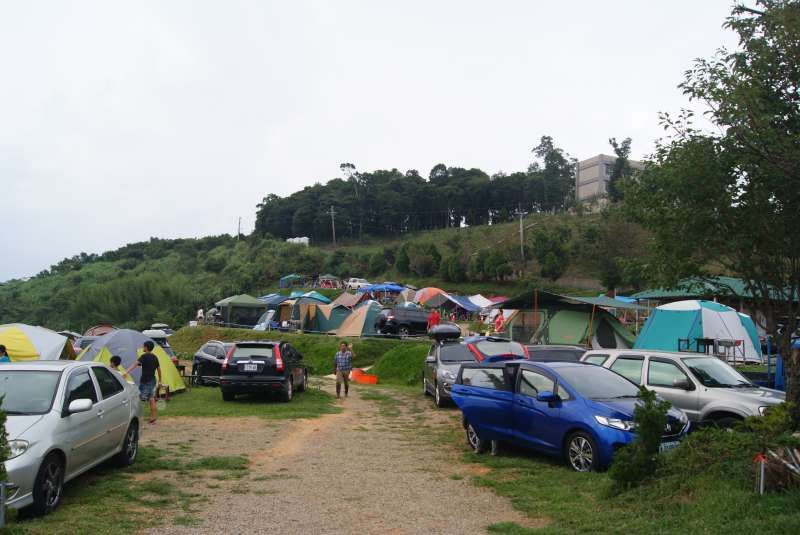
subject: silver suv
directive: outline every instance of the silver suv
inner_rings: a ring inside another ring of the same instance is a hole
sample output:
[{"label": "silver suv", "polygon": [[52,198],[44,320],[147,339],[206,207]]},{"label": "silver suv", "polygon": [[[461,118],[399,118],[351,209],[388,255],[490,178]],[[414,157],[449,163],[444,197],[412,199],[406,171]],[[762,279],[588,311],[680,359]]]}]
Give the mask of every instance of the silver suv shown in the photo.
[{"label": "silver suv", "polygon": [[744,417],[763,415],[766,408],[785,402],[785,393],[776,390],[760,387],[752,383],[724,361],[716,357],[698,353],[683,353],[631,349],[627,350],[590,350],[582,357],[582,361],[602,366],[616,372],[637,384],[645,386],[684,411],[693,422],[714,423],[721,427],[729,427]]}]

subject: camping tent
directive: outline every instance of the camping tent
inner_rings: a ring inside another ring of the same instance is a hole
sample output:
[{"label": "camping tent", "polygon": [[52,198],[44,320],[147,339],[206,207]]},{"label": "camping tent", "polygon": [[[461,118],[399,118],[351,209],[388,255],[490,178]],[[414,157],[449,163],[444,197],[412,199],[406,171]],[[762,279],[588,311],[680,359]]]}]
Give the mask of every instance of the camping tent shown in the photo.
[{"label": "camping tent", "polygon": [[592,311],[591,307],[584,306],[551,305],[534,311],[529,309],[518,310],[506,319],[506,325],[512,339],[524,343],[585,345],[595,349],[606,348],[630,348],[634,342],[634,336],[613,315],[602,309]]},{"label": "camping tent", "polygon": [[224,323],[229,324],[254,326],[267,307],[264,301],[245,294],[231,296],[215,303],[220,310]]},{"label": "camping tent", "polygon": [[116,329],[118,329],[110,323],[101,323],[92,327],[91,327],[84,332],[84,336],[101,336]]},{"label": "camping tent", "polygon": [[300,328],[305,331],[325,333],[338,329],[351,313],[351,310],[342,305],[326,304],[309,304],[296,307],[299,311]]},{"label": "camping tent", "polygon": [[404,302],[413,301],[416,293],[415,289],[409,288],[404,288],[400,293],[396,299],[400,303]]},{"label": "camping tent", "polygon": [[727,306],[712,301],[698,300],[687,300],[666,304],[655,308],[643,327],[633,348],[673,351],[686,350],[706,352],[709,348],[716,354],[724,355],[730,360],[762,362],[760,343],[752,319]]},{"label": "camping tent", "polygon": [[[128,329],[119,329],[106,334],[97,339],[78,356],[78,360],[102,362],[108,364],[111,356],[118,355],[122,361],[120,373],[131,366],[143,352],[143,343],[152,339],[139,332]],[[176,392],[185,389],[183,381],[178,371],[170,358],[161,346],[156,343],[153,352],[158,359],[162,377],[162,383],[168,386],[171,392]],[[132,378],[138,382],[141,372],[140,368],[136,368],[131,373]]]},{"label": "camping tent", "polygon": [[316,284],[316,287],[323,288],[329,288],[334,289],[342,287],[342,283],[340,278],[334,275],[330,274],[324,274],[319,277]]},{"label": "camping tent", "polygon": [[343,292],[334,300],[332,304],[337,305],[342,305],[351,309],[355,307],[363,301],[368,300],[369,297],[368,294],[363,293],[359,294],[352,294],[347,292]]},{"label": "camping tent", "polygon": [[68,338],[46,328],[21,324],[7,324],[0,326],[0,344],[5,345],[12,361],[46,360],[75,359],[75,354],[72,344]]},{"label": "camping tent", "polygon": [[306,277],[293,273],[285,276],[279,279],[279,287],[281,288],[302,287],[306,285]]},{"label": "camping tent", "polygon": [[277,310],[280,304],[281,303],[289,299],[289,297],[285,296],[275,293],[262,296],[257,299],[263,301],[266,305],[268,310]]},{"label": "camping tent", "polygon": [[481,309],[467,297],[451,294],[446,294],[447,300],[442,306],[448,308],[456,307],[469,314],[476,313]]},{"label": "camping tent", "polygon": [[353,310],[353,311],[342,323],[335,333],[339,336],[355,336],[372,335],[376,334],[374,324],[376,319],[382,308],[378,302],[374,301],[366,301]]},{"label": "camping tent", "polygon": [[327,297],[320,293],[314,290],[307,292],[301,297],[311,298],[321,302],[325,304],[330,304],[331,300]]},{"label": "camping tent", "polygon": [[468,297],[470,301],[481,309],[489,307],[493,304],[493,301],[485,297],[480,294],[476,294]]},{"label": "camping tent", "polygon": [[443,298],[436,304],[428,304],[428,301],[437,295],[446,294],[443,290],[433,287],[427,287],[419,290],[415,293],[414,298],[415,302],[429,306],[434,307],[440,306],[447,298]]}]

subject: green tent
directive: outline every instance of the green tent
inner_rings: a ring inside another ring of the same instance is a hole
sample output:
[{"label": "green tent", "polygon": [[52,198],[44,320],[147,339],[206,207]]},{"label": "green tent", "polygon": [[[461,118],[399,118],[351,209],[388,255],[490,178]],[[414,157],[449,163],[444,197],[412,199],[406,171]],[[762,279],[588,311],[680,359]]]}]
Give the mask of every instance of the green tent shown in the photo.
[{"label": "green tent", "polygon": [[257,324],[259,317],[266,311],[267,305],[264,301],[246,294],[231,296],[215,303],[220,310],[224,323],[228,324],[248,326],[251,327]]},{"label": "green tent", "polygon": [[351,314],[351,310],[344,306],[340,305],[305,304],[295,305],[295,309],[299,311],[301,329],[305,331],[314,332],[326,333],[337,330],[342,324]]},{"label": "green tent", "polygon": [[378,315],[382,309],[381,305],[376,301],[367,301],[356,307],[353,311],[342,323],[336,331],[337,336],[367,336],[376,334],[374,323]]},{"label": "green tent", "polygon": [[[535,312],[531,310],[519,310],[506,320],[511,338],[522,343],[584,345],[597,349],[604,348],[631,348],[636,337],[620,323],[618,319],[608,312],[598,308],[592,313],[591,306],[587,309],[581,306],[571,307],[544,307]],[[539,321],[535,321],[537,313]]]}]

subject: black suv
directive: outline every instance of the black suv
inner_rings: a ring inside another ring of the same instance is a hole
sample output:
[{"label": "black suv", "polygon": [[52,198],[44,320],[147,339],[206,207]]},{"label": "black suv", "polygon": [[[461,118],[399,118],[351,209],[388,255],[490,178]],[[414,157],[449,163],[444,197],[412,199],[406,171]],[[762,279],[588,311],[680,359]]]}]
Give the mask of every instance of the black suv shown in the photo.
[{"label": "black suv", "polygon": [[194,355],[192,366],[192,385],[198,385],[219,384],[219,377],[221,374],[221,368],[225,358],[229,351],[234,347],[234,343],[211,340],[202,346]]},{"label": "black suv", "polygon": [[377,333],[382,334],[390,334],[404,336],[423,335],[427,334],[427,329],[428,313],[423,309],[399,306],[383,309],[376,318],[374,326]]},{"label": "black suv", "polygon": [[526,347],[517,342],[502,338],[482,336],[476,336],[460,339],[456,339],[451,336],[437,336],[438,332],[435,328],[430,335],[436,339],[432,345],[426,358],[422,376],[423,395],[433,395],[436,406],[443,407],[451,400],[450,392],[462,364],[475,362],[486,363],[518,359],[528,359],[528,353]]},{"label": "black suv", "polygon": [[273,392],[279,393],[283,401],[291,401],[295,391],[304,391],[307,385],[308,371],[299,352],[288,343],[277,341],[243,341],[234,343],[234,347],[227,354],[222,364],[219,382],[224,401],[232,401],[237,394],[248,393]]}]

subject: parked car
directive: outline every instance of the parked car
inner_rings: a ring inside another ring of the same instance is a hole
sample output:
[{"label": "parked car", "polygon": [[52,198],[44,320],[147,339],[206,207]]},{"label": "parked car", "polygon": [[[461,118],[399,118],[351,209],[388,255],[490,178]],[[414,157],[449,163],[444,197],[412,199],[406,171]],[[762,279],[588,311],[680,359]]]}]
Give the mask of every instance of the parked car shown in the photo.
[{"label": "parked car", "polygon": [[693,422],[714,424],[721,427],[729,427],[745,417],[762,415],[766,409],[785,401],[785,393],[755,385],[724,361],[716,357],[699,353],[681,353],[631,349],[633,350],[595,350],[586,352],[582,360],[615,371],[638,385],[644,385],[685,412]]},{"label": "parked car", "polygon": [[460,366],[465,363],[486,362],[527,358],[526,348],[517,342],[502,338],[482,336],[476,336],[462,339],[444,339],[433,343],[425,360],[422,379],[423,395],[432,395],[436,406],[441,408],[449,403],[452,386],[456,379]]},{"label": "parked car", "polygon": [[425,335],[427,331],[428,314],[424,309],[399,306],[388,307],[381,310],[375,320],[374,326],[377,333],[382,334],[389,334],[402,336]]},{"label": "parked car", "polygon": [[170,336],[175,333],[174,332],[167,324],[161,323],[152,323],[150,329],[163,331],[166,335],[166,336]]},{"label": "parked car", "polygon": [[179,361],[172,348],[167,340],[168,335],[162,330],[151,329],[142,331],[142,334],[151,338],[156,343],[163,348],[174,364],[178,367]]},{"label": "parked car", "polygon": [[[638,401],[638,387],[619,375],[600,367],[578,362],[556,362],[540,363],[524,360],[518,360],[484,365],[474,363],[462,365],[451,395],[462,412],[462,420],[468,443],[478,453],[485,451],[492,441],[507,442],[554,456],[562,456],[574,470],[581,472],[601,470],[610,464],[615,450],[634,440],[633,412]],[[674,448],[685,435],[690,427],[687,416],[681,411],[672,407],[667,414],[667,423],[661,442],[662,451]]]},{"label": "parked car", "polygon": [[10,452],[5,464],[8,485],[6,505],[18,509],[23,508],[32,515],[46,514],[56,509],[61,501],[64,484],[87,470],[110,459],[119,466],[127,466],[135,462],[138,450],[139,427],[141,408],[136,387],[128,383],[117,373],[98,363],[59,360],[0,364],[0,393],[3,397],[2,408],[7,413],[6,430]]},{"label": "parked car", "polygon": [[526,345],[529,355],[529,359],[533,361],[544,362],[562,361],[567,362],[576,362],[580,360],[582,356],[586,353],[587,349],[584,347],[569,345]]},{"label": "parked car", "polygon": [[370,286],[370,283],[366,279],[358,278],[350,278],[345,281],[345,290],[352,291],[356,291],[360,288]]},{"label": "parked car", "polygon": [[227,353],[222,365],[219,382],[223,399],[231,402],[238,393],[279,392],[283,401],[291,401],[294,391],[305,391],[307,383],[308,371],[299,352],[287,342],[275,341],[245,341],[234,343],[234,347]]},{"label": "parked car", "polygon": [[194,355],[192,366],[192,385],[198,385],[219,384],[222,365],[227,354],[234,347],[233,343],[211,340],[202,345]]}]

